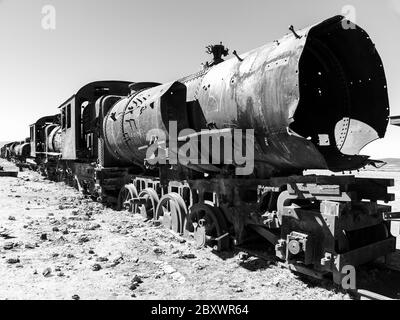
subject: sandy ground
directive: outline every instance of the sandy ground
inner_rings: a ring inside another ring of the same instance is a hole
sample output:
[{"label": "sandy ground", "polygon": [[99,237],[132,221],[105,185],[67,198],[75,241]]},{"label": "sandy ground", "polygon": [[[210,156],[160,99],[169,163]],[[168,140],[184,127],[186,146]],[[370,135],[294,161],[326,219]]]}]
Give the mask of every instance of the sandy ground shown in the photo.
[{"label": "sandy ground", "polygon": [[[218,256],[207,249],[197,250],[192,242],[175,236],[166,230],[143,220],[142,216],[134,216],[126,212],[117,212],[83,197],[74,189],[63,184],[45,180],[37,173],[25,170],[16,178],[0,177],[0,299],[183,299],[350,299],[348,295],[338,291],[327,282],[321,283],[299,277],[287,270],[267,261],[237,251]],[[0,159],[0,164],[10,169],[9,164]]]}]

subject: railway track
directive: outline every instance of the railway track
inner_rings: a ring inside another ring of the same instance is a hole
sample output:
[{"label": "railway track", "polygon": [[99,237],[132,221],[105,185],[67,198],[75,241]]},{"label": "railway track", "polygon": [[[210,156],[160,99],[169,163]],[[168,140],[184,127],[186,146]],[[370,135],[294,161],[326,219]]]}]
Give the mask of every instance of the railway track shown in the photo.
[{"label": "railway track", "polygon": [[356,296],[358,300],[395,300],[395,299],[382,295],[378,293],[367,290],[361,289],[359,290],[355,290],[355,291],[351,293]]},{"label": "railway track", "polygon": [[[358,267],[357,272],[358,276],[357,281],[358,288],[354,290],[346,290],[333,283],[332,279],[328,278],[316,273],[307,275],[301,274],[297,274],[306,282],[313,281],[311,282],[320,281],[320,285],[325,287],[328,289],[336,289],[348,294],[355,300],[400,300],[400,265],[392,265],[388,266],[381,262],[374,262]],[[280,262],[271,254],[270,254],[265,250],[251,248],[247,246],[239,246],[234,249],[245,252],[250,255],[275,264],[284,268],[288,268],[285,264]],[[398,250],[393,255],[400,261],[400,250]],[[372,273],[372,282],[370,278]]]}]

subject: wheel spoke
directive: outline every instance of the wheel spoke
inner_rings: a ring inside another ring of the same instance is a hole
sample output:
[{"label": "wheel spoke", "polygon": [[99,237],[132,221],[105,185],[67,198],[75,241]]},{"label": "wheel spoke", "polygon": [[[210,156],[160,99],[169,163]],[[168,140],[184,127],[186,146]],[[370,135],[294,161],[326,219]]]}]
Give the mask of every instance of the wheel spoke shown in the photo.
[{"label": "wheel spoke", "polygon": [[167,228],[171,230],[176,233],[181,234],[184,232],[184,226],[186,218],[187,212],[186,206],[182,198],[176,193],[171,192],[162,197],[158,205],[156,212],[155,218],[160,221]]},{"label": "wheel spoke", "polygon": [[223,250],[229,246],[229,240],[226,236],[221,238],[221,236],[227,233],[226,222],[225,224],[224,219],[220,211],[216,208],[210,205],[203,203],[197,203],[191,207],[191,211],[189,217],[192,227],[197,245],[200,247],[205,246],[209,246],[216,247],[217,250]]},{"label": "wheel spoke", "polygon": [[137,197],[137,192],[135,186],[132,184],[129,185],[126,185],[121,189],[118,197],[118,201],[117,203],[118,207],[117,209],[121,211],[122,210],[127,209],[130,211],[132,210],[132,206],[130,204],[128,208],[126,208],[126,203],[133,199],[133,198]]}]

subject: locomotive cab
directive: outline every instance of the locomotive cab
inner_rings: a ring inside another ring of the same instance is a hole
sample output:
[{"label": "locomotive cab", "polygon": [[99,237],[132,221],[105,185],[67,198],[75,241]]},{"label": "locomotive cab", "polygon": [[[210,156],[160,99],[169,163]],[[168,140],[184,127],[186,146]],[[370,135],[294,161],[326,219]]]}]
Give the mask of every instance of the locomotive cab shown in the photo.
[{"label": "locomotive cab", "polygon": [[43,117],[30,126],[30,157],[33,158],[44,156],[46,152],[46,138],[47,140],[46,130],[47,126],[59,123],[59,119],[58,115],[49,116]]},{"label": "locomotive cab", "polygon": [[129,92],[129,82],[119,81],[99,81],[90,83],[83,87],[74,95],[66,101],[59,107],[61,116],[61,135],[63,143],[62,152],[62,159],[70,161],[77,160],[90,161],[97,158],[97,152],[98,136],[95,107],[95,101],[101,97],[114,94],[121,95],[127,95]]}]

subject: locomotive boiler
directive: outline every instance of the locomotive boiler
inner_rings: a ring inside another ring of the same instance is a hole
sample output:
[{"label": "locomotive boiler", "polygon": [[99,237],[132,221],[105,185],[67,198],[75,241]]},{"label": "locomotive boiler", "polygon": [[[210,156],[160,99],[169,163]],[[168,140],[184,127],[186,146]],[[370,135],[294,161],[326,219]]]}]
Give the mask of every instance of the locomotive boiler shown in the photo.
[{"label": "locomotive boiler", "polygon": [[[59,115],[42,118],[31,127],[31,156],[44,168],[44,173],[55,179],[68,182],[99,201],[139,214],[172,231],[194,239],[198,246],[210,246],[217,250],[224,250],[233,245],[240,246],[256,236],[267,240],[278,258],[290,269],[318,277],[330,273],[339,284],[344,266],[356,266],[395,251],[395,239],[390,232],[390,220],[396,217],[387,203],[395,198],[386,190],[395,182],[391,179],[358,178],[353,175],[310,175],[302,173],[306,169],[355,170],[375,161],[359,154],[365,145],[384,136],[388,122],[389,108],[386,80],[382,62],[374,45],[366,32],[358,26],[347,28],[348,22],[343,16],[336,16],[297,32],[292,26],[283,38],[243,54],[234,53],[234,58],[223,60],[229,51],[221,44],[208,47],[214,59],[203,65],[201,71],[165,84],[153,82],[99,81],[87,84],[59,106]],[[253,135],[241,142],[241,151],[251,145],[253,168],[249,174],[238,176],[235,170],[243,165],[234,161],[226,163],[226,137],[236,131],[253,130]],[[185,164],[175,160],[189,140],[201,152]],[[220,142],[219,148],[202,149],[202,137]],[[152,162],[161,153],[164,161]]]},{"label": "locomotive boiler", "polygon": [[26,160],[30,155],[30,138],[27,138],[23,141],[18,141],[9,143],[4,145],[1,149],[1,157],[5,158],[9,160],[13,160],[19,166],[24,166]]},{"label": "locomotive boiler", "polygon": [[25,141],[22,141],[14,147],[15,157],[21,162],[25,162],[26,160],[30,155],[30,138],[26,138]]}]

